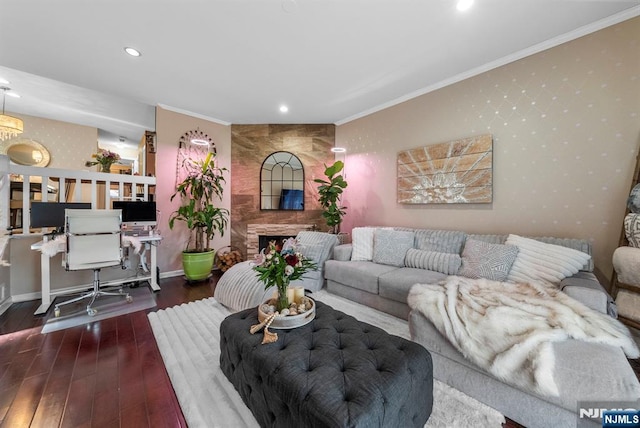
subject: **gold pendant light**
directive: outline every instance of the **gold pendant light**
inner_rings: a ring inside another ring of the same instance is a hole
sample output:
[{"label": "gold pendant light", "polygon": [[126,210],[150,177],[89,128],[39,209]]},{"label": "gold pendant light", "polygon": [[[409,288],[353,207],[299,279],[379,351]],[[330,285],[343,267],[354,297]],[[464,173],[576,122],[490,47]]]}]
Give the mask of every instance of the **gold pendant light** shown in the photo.
[{"label": "gold pendant light", "polygon": [[13,116],[5,115],[5,109],[6,91],[11,89],[7,87],[0,87],[3,92],[3,97],[2,114],[0,114],[0,140],[4,141],[5,140],[15,137],[23,132],[24,126],[22,120]]}]

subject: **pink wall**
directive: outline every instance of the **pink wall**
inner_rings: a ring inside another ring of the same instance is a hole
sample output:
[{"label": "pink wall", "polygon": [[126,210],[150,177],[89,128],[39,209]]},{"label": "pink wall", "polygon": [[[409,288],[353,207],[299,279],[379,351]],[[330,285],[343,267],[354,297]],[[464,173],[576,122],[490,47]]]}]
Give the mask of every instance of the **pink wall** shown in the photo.
[{"label": "pink wall", "polygon": [[[173,230],[169,229],[168,220],[170,216],[180,205],[179,197],[170,202],[171,196],[175,191],[178,145],[180,137],[186,132],[198,129],[208,135],[214,141],[217,151],[218,166],[230,169],[231,160],[231,127],[174,112],[157,107],[156,120],[157,144],[156,164],[157,178],[157,205],[160,212],[158,227],[163,237],[163,241],[158,249],[158,265],[162,274],[169,273],[182,270],[181,254],[186,247],[189,232],[183,222],[176,222]],[[228,229],[223,236],[216,236],[211,244],[212,248],[217,249],[230,245],[230,234]],[[223,200],[220,206],[230,209],[231,184],[230,173],[225,176],[227,181]]]}]

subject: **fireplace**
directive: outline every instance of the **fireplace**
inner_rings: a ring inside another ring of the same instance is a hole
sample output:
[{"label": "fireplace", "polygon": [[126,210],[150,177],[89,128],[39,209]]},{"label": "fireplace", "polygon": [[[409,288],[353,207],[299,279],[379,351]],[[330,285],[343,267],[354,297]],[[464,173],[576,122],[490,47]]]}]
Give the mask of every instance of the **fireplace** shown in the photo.
[{"label": "fireplace", "polygon": [[261,249],[266,247],[269,241],[276,239],[280,244],[284,238],[295,237],[300,231],[307,230],[314,230],[316,225],[310,224],[247,224],[247,260],[251,260],[259,253]]},{"label": "fireplace", "polygon": [[258,235],[258,241],[259,243],[258,248],[260,251],[265,248],[266,248],[270,241],[276,241],[276,245],[279,249],[281,247],[283,240],[293,236],[289,235]]}]

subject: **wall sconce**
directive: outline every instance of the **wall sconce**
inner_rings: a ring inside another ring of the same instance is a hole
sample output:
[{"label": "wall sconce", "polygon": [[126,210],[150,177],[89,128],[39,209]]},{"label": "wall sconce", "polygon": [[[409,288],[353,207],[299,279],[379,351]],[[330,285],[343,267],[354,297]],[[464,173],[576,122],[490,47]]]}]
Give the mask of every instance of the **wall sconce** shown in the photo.
[{"label": "wall sconce", "polygon": [[176,167],[176,185],[184,179],[190,168],[193,168],[193,161],[198,159],[202,160],[205,159],[208,153],[213,153],[213,157],[218,153],[213,140],[205,133],[197,129],[185,132],[179,139],[179,146]]},{"label": "wall sconce", "polygon": [[213,146],[213,142],[211,138],[206,134],[198,129],[186,132],[180,139],[180,148],[186,147],[188,143],[189,144],[193,144],[199,146]]},{"label": "wall sconce", "polygon": [[334,153],[336,162],[338,160],[343,161],[344,165],[342,172],[343,177],[346,179],[346,155],[347,149],[342,147],[335,147],[331,148],[331,153]]}]

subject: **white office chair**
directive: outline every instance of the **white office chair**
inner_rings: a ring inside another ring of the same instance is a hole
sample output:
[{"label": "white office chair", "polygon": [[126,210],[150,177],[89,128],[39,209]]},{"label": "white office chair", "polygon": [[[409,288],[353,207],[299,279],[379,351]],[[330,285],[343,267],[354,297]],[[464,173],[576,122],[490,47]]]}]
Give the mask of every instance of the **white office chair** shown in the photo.
[{"label": "white office chair", "polygon": [[66,305],[86,299],[90,299],[86,312],[92,317],[98,312],[92,305],[100,295],[122,295],[129,303],[133,300],[130,295],[125,294],[121,286],[118,292],[101,291],[99,273],[101,268],[113,266],[122,265],[123,260],[121,224],[121,210],[109,210],[65,209],[65,234],[66,240],[65,263],[65,270],[71,271],[92,269],[94,273],[93,290],[73,299],[55,305],[54,316],[60,317],[60,306]]}]

